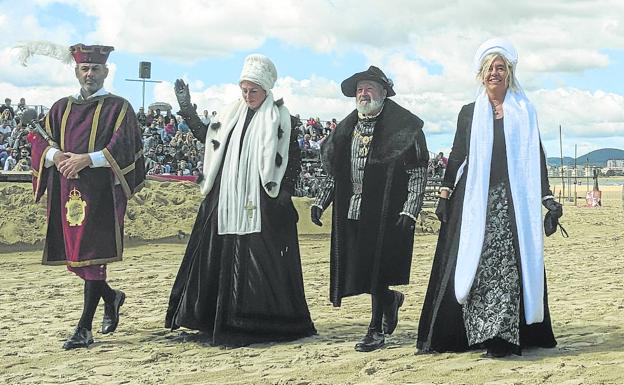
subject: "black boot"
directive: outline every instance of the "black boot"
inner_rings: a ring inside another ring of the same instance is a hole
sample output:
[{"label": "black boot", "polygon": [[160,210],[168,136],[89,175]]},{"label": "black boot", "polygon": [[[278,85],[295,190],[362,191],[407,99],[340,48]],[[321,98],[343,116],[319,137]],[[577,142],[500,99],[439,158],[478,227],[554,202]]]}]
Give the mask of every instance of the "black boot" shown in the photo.
[{"label": "black boot", "polygon": [[76,348],[87,347],[93,343],[92,328],[92,323],[93,317],[98,305],[101,295],[101,290],[100,281],[88,280],[84,280],[84,297],[83,312],[78,324],[72,336],[63,344],[63,348],[67,350]]},{"label": "black boot", "polygon": [[391,296],[392,300],[384,304],[383,330],[386,335],[391,335],[394,331],[398,323],[398,317],[399,309],[402,305],[404,301],[404,294],[398,291],[391,290]]},{"label": "black boot", "polygon": [[81,326],[77,326],[75,330],[73,335],[63,344],[63,349],[68,350],[78,348],[86,348],[94,342],[91,331]]},{"label": "black boot", "polygon": [[120,290],[113,290],[115,295],[113,300],[105,303],[105,308],[104,315],[102,323],[101,333],[104,334],[111,333],[115,331],[118,325],[120,317],[120,308],[123,304],[125,300],[125,293]]},{"label": "black boot", "polygon": [[385,342],[385,337],[383,333],[375,329],[369,328],[367,333],[355,346],[355,350],[359,352],[370,352],[378,349],[384,346]]},{"label": "black boot", "polygon": [[371,294],[371,320],[366,334],[354,347],[356,351],[363,352],[369,352],[384,347],[385,339],[382,329],[383,307],[382,295],[378,294]]}]

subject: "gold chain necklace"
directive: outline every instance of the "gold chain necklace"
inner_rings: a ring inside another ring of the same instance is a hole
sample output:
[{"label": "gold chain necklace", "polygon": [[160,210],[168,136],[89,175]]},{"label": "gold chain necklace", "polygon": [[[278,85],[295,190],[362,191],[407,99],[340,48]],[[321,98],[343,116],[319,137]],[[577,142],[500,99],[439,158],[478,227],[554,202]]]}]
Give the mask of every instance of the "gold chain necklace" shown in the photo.
[{"label": "gold chain necklace", "polygon": [[373,136],[373,134],[365,135],[360,132],[356,127],[353,132],[353,138],[355,139],[359,139],[359,147],[358,156],[362,157],[366,157],[368,154],[370,146]]}]

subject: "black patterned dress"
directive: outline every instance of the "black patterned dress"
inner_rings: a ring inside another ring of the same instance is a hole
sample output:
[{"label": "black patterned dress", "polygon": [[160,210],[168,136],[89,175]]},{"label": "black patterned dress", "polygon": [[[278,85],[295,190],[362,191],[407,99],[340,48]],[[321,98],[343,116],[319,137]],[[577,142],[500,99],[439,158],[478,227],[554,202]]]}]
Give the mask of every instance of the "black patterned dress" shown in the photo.
[{"label": "black patterned dress", "polygon": [[493,146],[484,240],[480,259],[474,282],[463,310],[464,322],[469,345],[475,345],[495,337],[501,338],[515,345],[519,345],[520,276],[518,267],[519,263],[514,242],[510,219],[513,207],[510,203],[510,194],[508,190],[507,165],[503,127],[503,118],[494,121]]},{"label": "black patterned dress", "polygon": [[[542,322],[527,325],[524,315],[522,292],[522,274],[513,201],[508,178],[503,119],[494,121],[492,156],[484,240],[478,268],[467,301],[464,305],[459,304],[455,296],[454,280],[462,219],[466,180],[469,164],[457,182],[456,177],[460,167],[468,157],[474,103],[463,106],[459,114],[453,146],[442,186],[454,189],[449,201],[449,220],[441,226],[428,286],[418,327],[417,349],[421,352],[463,351],[481,347],[482,343],[494,337],[498,337],[513,344],[515,353],[520,353],[520,349],[527,346],[556,347],[556,341],[553,334],[548,304],[547,285],[544,279],[544,318]],[[541,173],[542,187],[542,196],[552,195],[548,183],[545,155],[541,150],[541,170],[534,170]]]}]

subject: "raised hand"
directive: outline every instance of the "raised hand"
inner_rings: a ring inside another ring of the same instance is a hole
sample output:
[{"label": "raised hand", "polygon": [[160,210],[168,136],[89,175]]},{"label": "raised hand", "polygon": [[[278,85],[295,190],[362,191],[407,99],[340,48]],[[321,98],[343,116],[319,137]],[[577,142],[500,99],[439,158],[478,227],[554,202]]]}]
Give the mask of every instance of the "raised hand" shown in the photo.
[{"label": "raised hand", "polygon": [[188,85],[181,79],[177,79],[175,82],[174,89],[176,97],[180,106],[181,110],[189,109],[193,109],[191,102],[190,93]]}]

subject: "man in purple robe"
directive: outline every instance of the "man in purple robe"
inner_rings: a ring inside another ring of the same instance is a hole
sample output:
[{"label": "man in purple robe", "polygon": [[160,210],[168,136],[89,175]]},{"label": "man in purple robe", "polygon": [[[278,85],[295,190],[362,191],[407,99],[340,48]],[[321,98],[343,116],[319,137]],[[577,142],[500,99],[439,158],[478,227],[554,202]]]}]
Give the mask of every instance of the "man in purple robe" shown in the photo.
[{"label": "man in purple robe", "polygon": [[32,149],[33,171],[33,188],[37,202],[47,189],[48,226],[42,264],[51,265],[63,265],[84,280],[84,300],[83,313],[73,334],[63,345],[64,349],[87,347],[93,343],[92,322],[100,298],[104,298],[105,308],[101,334],[114,332],[119,322],[119,311],[126,295],[120,290],[113,290],[106,281],[106,267],[108,263],[122,260],[124,216],[128,199],[143,186],[145,174],[141,135],[136,116],[128,101],[105,90],[102,85],[109,72],[105,62],[114,47],[77,44],[69,48],[76,63],[75,74],[82,88],[78,94],[60,99],[51,108],[45,119],[45,135],[34,135]]}]

